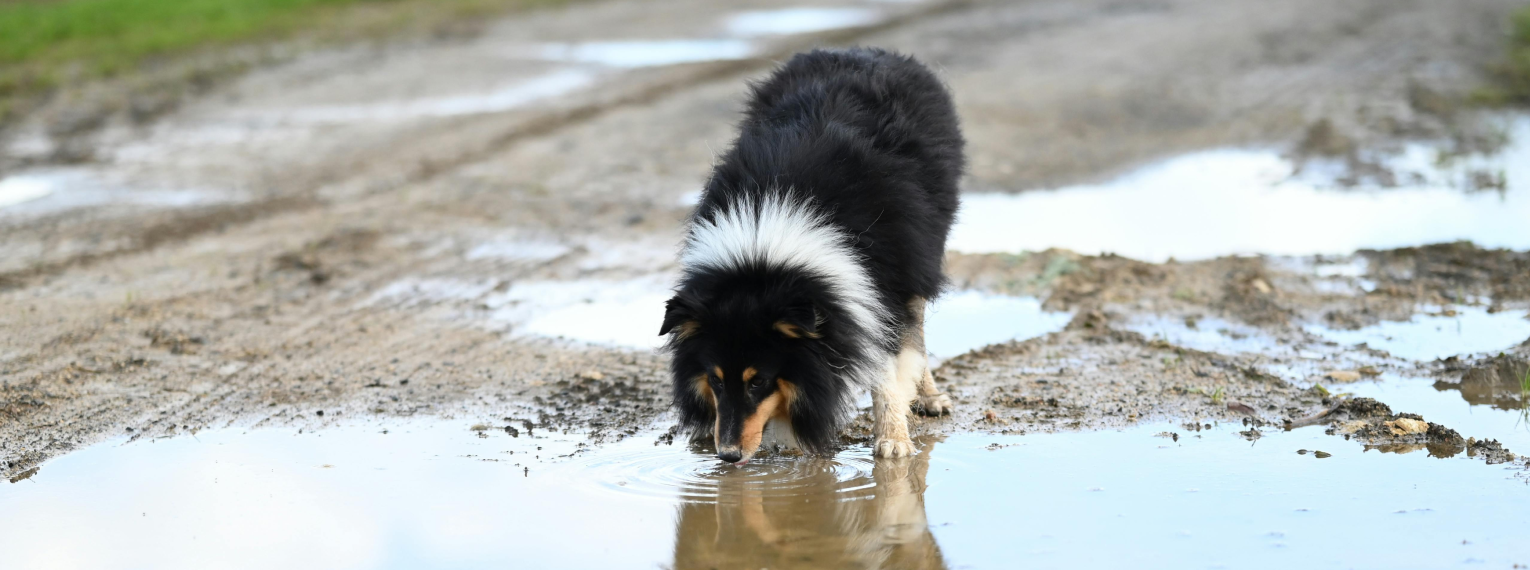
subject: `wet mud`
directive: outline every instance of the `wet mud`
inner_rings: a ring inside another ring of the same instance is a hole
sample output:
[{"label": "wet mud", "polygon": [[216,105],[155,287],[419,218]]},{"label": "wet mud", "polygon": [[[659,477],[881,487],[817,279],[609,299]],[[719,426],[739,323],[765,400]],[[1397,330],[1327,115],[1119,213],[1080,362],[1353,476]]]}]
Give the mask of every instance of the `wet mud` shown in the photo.
[{"label": "wet mud", "polygon": [[[526,462],[463,449],[442,472],[481,466],[476,485],[589,468],[613,494],[645,490],[667,497],[623,522],[657,541],[617,545],[678,568],[732,564],[741,553],[791,566],[1004,566],[1010,551],[983,550],[983,501],[1001,497],[1010,517],[1035,493],[948,494],[940,489],[1020,488],[991,474],[1044,475],[1043,464],[1102,479],[1051,504],[1054,513],[1127,514],[1089,501],[1125,484],[1117,461],[1142,461],[1165,486],[1186,475],[1146,452],[1214,440],[1190,459],[1242,477],[1273,475],[1322,506],[1379,480],[1394,497],[1412,483],[1433,492],[1410,506],[1374,494],[1366,516],[1403,510],[1386,541],[1426,529],[1452,489],[1471,487],[1473,500],[1448,516],[1491,560],[1515,564],[1503,537],[1463,523],[1462,511],[1511,530],[1524,522],[1492,505],[1515,504],[1526,474],[1523,376],[1530,353],[1530,247],[1500,217],[1526,204],[1525,139],[1477,145],[1477,133],[1526,123],[1453,104],[1496,50],[1479,28],[1514,3],[1482,0],[1452,6],[1301,2],[826,3],[773,13],[773,6],[594,2],[499,23],[474,40],[377,53],[336,53],[258,71],[145,126],[107,125],[68,140],[100,158],[71,166],[110,187],[91,195],[84,184],[38,185],[35,171],[0,171],[0,300],[0,475],[13,481],[0,500],[31,501],[13,488],[90,480],[94,457],[131,461],[146,449],[188,450],[202,436],[239,448],[241,433],[279,453],[290,434],[346,439],[358,423],[389,431],[414,421],[451,428],[419,450],[505,442]],[[953,289],[930,313],[936,380],[957,404],[953,416],[916,420],[924,451],[907,465],[869,461],[870,417],[857,417],[835,458],[775,458],[744,472],[723,471],[670,429],[665,357],[652,349],[680,226],[719,142],[727,140],[744,82],[780,55],[812,45],[854,42],[912,50],[937,66],[957,95],[973,149],[969,208],[1053,218],[1067,230],[1047,231],[1003,216],[954,243],[946,262]],[[1278,169],[1194,178],[1227,198],[1202,227],[1178,223],[1177,193],[1153,194],[1154,211],[1111,200],[1164,173],[1194,172],[1210,158]],[[1313,199],[1324,215],[1285,212],[1259,240],[1233,244],[1227,236],[1265,213],[1251,197],[1271,189]],[[1025,545],[1066,565],[1123,562],[1068,557],[1094,551],[1080,535],[1028,527]],[[1281,527],[1243,532],[1226,543],[1265,549],[1295,543],[1302,515],[1283,505],[1259,511]],[[57,141],[20,127],[5,139],[5,164],[46,165]],[[1393,213],[1450,204],[1451,225],[1365,215],[1369,203]],[[590,466],[651,460],[680,474],[664,481]],[[1177,553],[1210,563],[1238,557],[1189,540]],[[1242,500],[1234,479],[1190,514],[1226,512],[1216,501]],[[1333,486],[1303,486],[1337,463],[1355,466]],[[811,511],[789,506],[830,493],[858,499]],[[1246,471],[1233,451],[1281,446]],[[1304,546],[1327,554],[1347,545],[1306,536]],[[1133,518],[1116,527],[1123,536],[1163,521]],[[1212,538],[1217,531],[1184,517],[1170,521]],[[556,466],[530,449],[556,439]],[[654,24],[647,37],[632,37],[633,21]],[[447,495],[442,502],[471,504],[477,495]],[[1156,535],[1142,552],[1179,538]],[[477,562],[504,560],[486,547]],[[1355,529],[1331,521],[1334,538]]]}]

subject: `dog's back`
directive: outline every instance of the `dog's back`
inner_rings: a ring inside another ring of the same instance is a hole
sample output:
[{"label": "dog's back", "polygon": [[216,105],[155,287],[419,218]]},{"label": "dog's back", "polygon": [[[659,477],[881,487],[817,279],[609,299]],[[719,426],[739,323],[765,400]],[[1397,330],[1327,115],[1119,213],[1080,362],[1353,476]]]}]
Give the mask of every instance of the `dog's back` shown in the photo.
[{"label": "dog's back", "polygon": [[789,189],[796,195],[813,201],[836,225],[851,234],[889,313],[900,322],[910,297],[934,298],[945,282],[941,270],[945,241],[958,205],[957,183],[963,169],[962,139],[951,99],[940,82],[927,68],[911,58],[871,47],[836,51],[818,50],[797,55],[770,77],[754,86],[736,145],[723,158],[709,183],[698,217],[728,205],[740,195]]}]

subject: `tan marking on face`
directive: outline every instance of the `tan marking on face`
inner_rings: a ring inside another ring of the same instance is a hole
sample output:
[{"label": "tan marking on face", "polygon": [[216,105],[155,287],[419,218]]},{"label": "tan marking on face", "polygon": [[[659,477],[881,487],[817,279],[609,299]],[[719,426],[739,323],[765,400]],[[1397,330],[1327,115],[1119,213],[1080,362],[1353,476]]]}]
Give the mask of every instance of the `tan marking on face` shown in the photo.
[{"label": "tan marking on face", "polygon": [[777,378],[777,392],[781,397],[781,405],[779,406],[775,417],[779,419],[789,419],[790,415],[790,410],[795,400],[799,396],[799,392],[794,383],[783,379]]},{"label": "tan marking on face", "polygon": [[782,321],[776,321],[772,327],[784,336],[791,339],[810,338],[815,339],[820,338],[820,334],[806,331],[795,325]]},{"label": "tan marking on face", "polygon": [[740,443],[740,449],[746,458],[751,457],[758,449],[763,438],[763,431],[768,421],[776,415],[777,410],[781,407],[782,397],[781,392],[775,392],[761,401],[753,414],[744,420]]},{"label": "tan marking on face", "polygon": [[706,375],[703,374],[696,377],[693,388],[697,395],[703,399],[713,403],[715,410],[715,397],[709,383]]},{"label": "tan marking on face", "polygon": [[757,374],[757,369],[750,367],[745,369],[742,373],[742,378],[743,382],[748,382],[752,380]]},{"label": "tan marking on face", "polygon": [[724,373],[720,366],[714,366],[713,372],[719,380],[724,380]]}]

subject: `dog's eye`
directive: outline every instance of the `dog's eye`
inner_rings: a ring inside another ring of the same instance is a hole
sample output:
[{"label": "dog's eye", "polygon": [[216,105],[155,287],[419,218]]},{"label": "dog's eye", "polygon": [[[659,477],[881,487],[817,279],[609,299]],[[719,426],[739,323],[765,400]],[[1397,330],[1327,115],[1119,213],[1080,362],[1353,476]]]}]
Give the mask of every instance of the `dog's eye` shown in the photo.
[{"label": "dog's eye", "polygon": [[761,376],[756,376],[750,380],[749,384],[751,388],[758,388],[762,387],[765,383],[765,379]]}]

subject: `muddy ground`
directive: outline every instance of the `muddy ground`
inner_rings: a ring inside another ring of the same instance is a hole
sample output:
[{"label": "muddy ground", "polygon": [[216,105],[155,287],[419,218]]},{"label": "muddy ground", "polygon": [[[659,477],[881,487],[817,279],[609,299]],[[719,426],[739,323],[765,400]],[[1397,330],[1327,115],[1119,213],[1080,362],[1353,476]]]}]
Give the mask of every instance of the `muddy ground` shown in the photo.
[{"label": "muddy ground", "polygon": [[[642,3],[618,1],[582,3],[490,24],[474,35],[317,53],[228,82],[147,123],[108,113],[81,123],[64,102],[4,132],[2,168],[79,163],[128,188],[213,188],[211,199],[173,207],[114,202],[0,219],[0,475],[20,477],[48,458],[112,436],[153,437],[227,425],[317,427],[357,415],[454,417],[526,429],[588,429],[596,439],[621,438],[661,420],[667,408],[661,355],[519,336],[494,319],[485,297],[524,281],[634,278],[670,270],[686,193],[698,188],[715,153],[727,143],[745,83],[784,55],[811,45],[866,44],[906,50],[933,64],[955,92],[970,143],[969,191],[1023,191],[1103,178],[1178,152],[1232,144],[1276,144],[1296,156],[1338,156],[1358,174],[1376,177],[1357,149],[1384,148],[1415,138],[1448,138],[1466,152],[1497,144],[1477,112],[1458,104],[1502,50],[1501,25],[1518,2],[1117,0],[930,3],[892,6],[878,25],[767,39],[767,49],[749,59],[602,72],[591,86],[525,105],[464,115],[304,122],[312,109],[355,108],[402,95],[477,88],[505,77],[545,77],[556,65],[497,60],[508,44],[702,34],[723,12],[703,2]],[[1508,374],[1530,357],[1530,340],[1504,356],[1480,355],[1422,364],[1332,345],[1303,332],[1302,322],[1347,329],[1410,316],[1422,304],[1523,310],[1530,303],[1530,254],[1449,244],[1362,253],[1373,289],[1334,287],[1283,260],[1254,257],[1157,264],[1056,250],[1012,255],[951,255],[948,270],[961,287],[1034,296],[1075,316],[1067,331],[983,349],[946,361],[935,374],[958,403],[954,417],[923,421],[920,430],[1041,431],[1111,427],[1144,420],[1243,422],[1254,428],[1321,422],[1375,445],[1429,445],[1431,453],[1480,452],[1496,461],[1512,459],[1444,426],[1392,433],[1407,410],[1359,411],[1309,384],[1335,368],[1405,369],[1451,382]],[[1333,356],[1272,375],[1263,356],[1199,352],[1131,332],[1123,323],[1149,312],[1181,319],[1221,318],[1255,327],[1286,344],[1310,344]],[[478,245],[505,242],[562,244],[549,255],[474,255]]]}]

